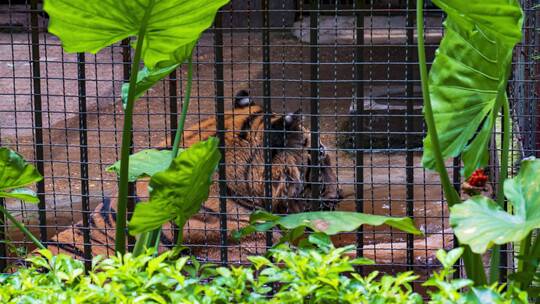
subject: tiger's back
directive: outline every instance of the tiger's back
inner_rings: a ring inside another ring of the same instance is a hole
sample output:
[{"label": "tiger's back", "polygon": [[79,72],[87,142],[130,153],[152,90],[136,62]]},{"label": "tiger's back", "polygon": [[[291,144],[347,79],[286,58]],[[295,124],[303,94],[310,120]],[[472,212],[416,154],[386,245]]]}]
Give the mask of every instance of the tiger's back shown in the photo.
[{"label": "tiger's back", "polygon": [[[240,229],[248,223],[249,215],[258,208],[263,208],[265,201],[271,200],[273,212],[282,213],[298,212],[313,209],[309,202],[310,189],[313,182],[322,184],[321,200],[333,204],[340,200],[340,190],[337,184],[337,179],[328,155],[323,148],[320,153],[320,177],[318,181],[310,181],[311,160],[309,150],[311,145],[309,132],[303,127],[300,113],[281,115],[273,113],[270,117],[271,130],[264,129],[264,112],[262,107],[254,103],[246,91],[240,91],[235,98],[235,107],[224,115],[225,130],[223,134],[226,166],[226,189],[225,213],[220,209],[223,205],[219,198],[220,191],[218,182],[212,184],[209,199],[205,202],[200,212],[189,220],[184,229],[184,243],[196,256],[204,256],[211,260],[219,260],[221,249],[227,243],[230,260],[243,260],[246,256],[265,250],[264,236],[254,234],[236,245],[231,239],[232,231]],[[106,199],[91,213],[89,225],[92,255],[109,255],[114,253],[115,213],[116,202]],[[84,237],[85,227],[79,222],[72,227],[54,236],[49,243],[49,248],[54,252],[63,252],[80,258],[84,257]],[[216,117],[210,117],[187,128],[184,133],[184,146],[189,146],[199,141],[217,135]],[[265,154],[264,135],[266,131],[269,135],[269,153],[272,160],[272,198],[265,198]],[[174,243],[174,228],[169,224],[165,224],[160,240],[162,248],[171,248]],[[137,182],[137,196],[147,198],[147,181]],[[225,239],[222,226],[223,221],[227,226]]]}]

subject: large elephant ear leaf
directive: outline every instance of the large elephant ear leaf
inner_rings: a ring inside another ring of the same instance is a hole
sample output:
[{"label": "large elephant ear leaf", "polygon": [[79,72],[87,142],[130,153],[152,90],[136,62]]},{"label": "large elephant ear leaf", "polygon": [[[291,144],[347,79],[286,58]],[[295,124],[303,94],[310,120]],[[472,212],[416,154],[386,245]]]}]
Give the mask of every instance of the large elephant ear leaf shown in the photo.
[{"label": "large elephant ear leaf", "polygon": [[454,232],[462,244],[469,245],[474,253],[483,253],[493,244],[503,244],[511,242],[519,242],[529,234],[533,229],[540,228],[540,183],[538,177],[540,173],[540,160],[531,159],[522,161],[519,174],[512,179],[505,181],[504,188],[505,195],[513,206],[514,215],[504,211],[497,203],[490,199],[482,196],[475,196],[461,204],[453,206],[450,213],[450,224],[454,227]]},{"label": "large elephant ear leaf", "polygon": [[[405,217],[391,217],[344,211],[325,211],[298,213],[284,216],[278,216],[262,211],[255,211],[250,218],[250,224],[237,232],[234,233],[234,237],[238,239],[255,232],[262,232],[267,231],[277,226],[289,231],[289,234],[294,234],[299,231],[303,234],[304,228],[308,228],[316,232],[320,232],[329,235],[335,235],[342,232],[349,232],[354,231],[363,225],[370,225],[374,226],[387,225],[405,232],[417,235],[423,234],[415,225],[412,219]],[[284,238],[291,238],[287,234]]]},{"label": "large elephant ear leaf", "polygon": [[478,1],[456,0],[432,0],[438,6],[450,17],[456,20],[461,20],[461,16],[474,21],[476,26],[480,29],[498,37],[502,41],[511,44],[517,44],[522,38],[521,27],[523,20],[523,12],[517,0],[490,0]]},{"label": "large elephant ear leaf", "polygon": [[149,186],[152,190],[150,194],[150,201],[137,204],[132,218],[129,225],[129,232],[134,235],[156,229],[168,221],[174,220],[180,229],[190,217],[198,212],[202,204],[209,197],[209,189],[212,182],[211,177],[217,167],[221,156],[218,147],[218,139],[211,138],[206,141],[197,143],[180,153],[166,170],[154,174],[151,178]]},{"label": "large elephant ear leaf", "polygon": [[[170,74],[178,68],[181,64],[175,63],[174,64],[166,65],[163,67],[157,67],[152,70],[148,69],[148,67],[144,67],[143,69],[138,72],[136,85],[135,92],[135,99],[139,98],[149,89],[160,80]],[[130,87],[129,83],[124,83],[122,86],[121,96],[124,109],[127,105],[128,96]]]},{"label": "large elephant ear leaf", "polygon": [[7,148],[0,148],[0,197],[12,198],[24,200],[30,202],[39,202],[34,192],[23,187],[28,186],[39,181],[43,178],[37,169],[32,165],[26,162],[21,155]]},{"label": "large elephant ear leaf", "polygon": [[301,225],[304,225],[313,230],[322,232],[328,235],[334,235],[343,232],[353,231],[362,225],[380,226],[385,224],[405,232],[415,234],[421,234],[421,231],[416,228],[413,221],[409,218],[405,217],[401,218],[367,214],[354,212],[340,211],[321,211],[317,212],[312,212],[292,214],[279,219],[278,224],[286,229],[293,229]]},{"label": "large elephant ear leaf", "polygon": [[534,219],[540,224],[540,160],[533,158],[522,160],[518,175],[512,179],[506,180],[504,184],[504,192],[506,197],[512,204],[514,210],[514,214],[518,216]]},{"label": "large elephant ear leaf", "polygon": [[[172,156],[172,150],[167,150],[145,149],[129,156],[128,182],[134,182],[143,177],[150,177],[159,172],[166,170],[170,163]],[[109,172],[113,172],[120,176],[120,160],[105,169]]]},{"label": "large elephant ear leaf", "polygon": [[128,0],[45,0],[44,9],[50,17],[49,26],[49,32],[59,37],[62,42],[64,49],[68,52],[88,52],[95,53],[104,48],[125,38],[136,37],[142,28],[145,32],[145,39],[142,52],[145,65],[152,70],[159,62],[173,62],[182,63],[191,52],[182,47],[197,40],[202,32],[211,26],[218,9],[230,0],[142,0],[138,1]]},{"label": "large elephant ear leaf", "polygon": [[[506,98],[505,92],[512,55],[513,48],[521,39],[521,31],[523,20],[522,10],[517,0],[491,0],[473,2],[461,0],[433,0],[446,13],[445,32],[429,74],[430,95],[442,152],[444,158],[456,157],[463,153],[464,171],[465,176],[469,176],[476,169],[487,165],[488,158],[487,147],[495,121],[494,113]],[[423,166],[435,170],[435,163],[431,139],[429,133],[424,142]]]}]

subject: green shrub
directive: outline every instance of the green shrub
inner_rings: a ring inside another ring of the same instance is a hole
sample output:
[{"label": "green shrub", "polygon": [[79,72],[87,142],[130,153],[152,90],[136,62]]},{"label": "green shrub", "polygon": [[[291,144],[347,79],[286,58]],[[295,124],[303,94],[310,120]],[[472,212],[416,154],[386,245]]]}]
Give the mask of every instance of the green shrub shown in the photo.
[{"label": "green shrub", "polygon": [[[85,275],[84,264],[65,255],[54,256],[47,250],[40,251],[41,255],[29,258],[29,267],[19,269],[15,274],[0,276],[0,303],[244,303],[424,303],[419,294],[412,291],[411,282],[419,278],[410,272],[389,276],[373,272],[364,277],[355,271],[354,266],[370,263],[365,259],[352,259],[344,254],[353,247],[337,248],[329,247],[309,248],[292,248],[286,245],[280,245],[270,251],[268,257],[257,256],[249,258],[250,266],[219,267],[209,264],[202,264],[193,258],[185,257],[176,258],[171,251],[156,257],[150,253],[136,257],[130,254],[108,258],[96,257],[93,261],[91,270]],[[470,286],[470,280],[447,280],[452,269],[444,264],[445,269],[430,279],[428,285],[433,286],[430,295],[433,303],[485,303],[477,299],[495,299],[494,303],[526,303],[526,294],[510,288],[510,292],[501,292],[501,286],[473,289],[466,293],[459,293],[460,288]]]}]

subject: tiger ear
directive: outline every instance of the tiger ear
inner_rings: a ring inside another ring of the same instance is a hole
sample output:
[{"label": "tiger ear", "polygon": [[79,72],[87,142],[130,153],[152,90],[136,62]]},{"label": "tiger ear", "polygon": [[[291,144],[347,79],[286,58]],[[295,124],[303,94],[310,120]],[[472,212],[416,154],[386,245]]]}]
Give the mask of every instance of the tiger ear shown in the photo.
[{"label": "tiger ear", "polygon": [[301,110],[294,111],[296,112],[286,114],[283,118],[285,124],[285,128],[287,129],[291,129],[300,126],[302,122],[302,119]]},{"label": "tiger ear", "polygon": [[249,106],[253,104],[252,98],[251,97],[248,91],[244,90],[240,90],[242,91],[237,92],[235,98],[235,107],[237,108],[241,108]]},{"label": "tiger ear", "polygon": [[[270,134],[270,143],[272,147],[303,147],[305,143],[304,132],[298,132],[302,130],[302,116],[298,110],[296,112],[283,115],[280,116],[274,120],[272,120],[272,131]],[[278,151],[273,150],[274,153]]]},{"label": "tiger ear", "polygon": [[301,121],[301,115],[297,115],[296,113],[290,113],[283,115],[273,120],[272,119],[271,125],[272,123],[272,129],[277,130],[290,130],[300,125]]}]

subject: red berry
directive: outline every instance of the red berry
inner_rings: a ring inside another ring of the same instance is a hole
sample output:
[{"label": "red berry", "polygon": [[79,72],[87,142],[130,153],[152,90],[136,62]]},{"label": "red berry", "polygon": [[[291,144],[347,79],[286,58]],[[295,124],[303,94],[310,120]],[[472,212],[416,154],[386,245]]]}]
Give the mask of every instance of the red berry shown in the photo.
[{"label": "red berry", "polygon": [[485,187],[486,184],[488,180],[488,178],[483,169],[476,169],[471,176],[467,181],[470,185],[476,187],[481,188]]}]

